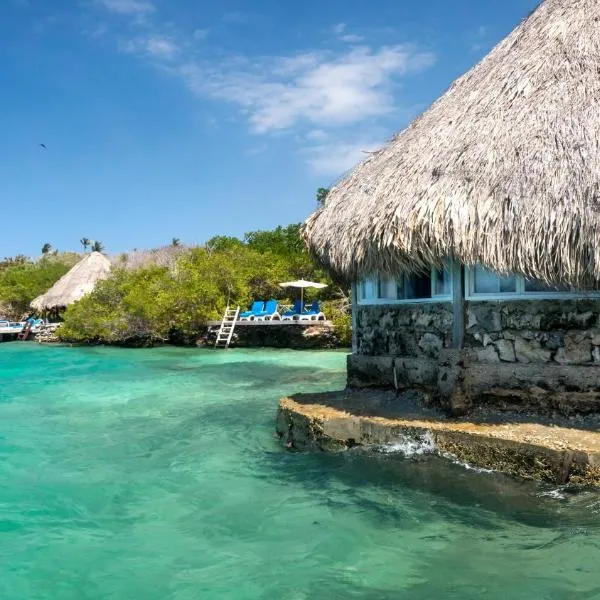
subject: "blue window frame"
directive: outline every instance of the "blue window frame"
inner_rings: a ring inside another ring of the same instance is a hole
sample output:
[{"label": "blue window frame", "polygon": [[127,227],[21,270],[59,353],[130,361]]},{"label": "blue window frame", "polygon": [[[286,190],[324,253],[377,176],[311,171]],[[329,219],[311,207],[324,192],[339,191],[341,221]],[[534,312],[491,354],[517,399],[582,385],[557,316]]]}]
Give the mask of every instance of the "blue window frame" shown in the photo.
[{"label": "blue window frame", "polygon": [[358,304],[393,304],[450,301],[452,296],[451,266],[447,263],[442,269],[432,268],[429,273],[421,274],[403,274],[396,278],[392,278],[374,275],[360,280],[357,287]]},{"label": "blue window frame", "polygon": [[539,280],[529,279],[519,275],[506,275],[487,270],[480,266],[465,268],[465,296],[467,300],[499,300],[522,299],[555,299],[582,298],[591,297],[596,298],[600,297],[600,291],[581,291],[566,285],[549,285]]}]

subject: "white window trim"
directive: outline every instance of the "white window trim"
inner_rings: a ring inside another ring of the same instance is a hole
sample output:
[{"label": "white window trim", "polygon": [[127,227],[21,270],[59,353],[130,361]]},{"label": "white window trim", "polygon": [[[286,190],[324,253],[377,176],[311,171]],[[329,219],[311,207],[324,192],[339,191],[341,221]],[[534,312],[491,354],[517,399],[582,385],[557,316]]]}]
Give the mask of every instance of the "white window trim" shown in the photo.
[{"label": "white window trim", "polygon": [[600,298],[600,292],[590,291],[590,292],[575,290],[568,292],[561,291],[557,292],[529,292],[525,291],[525,278],[520,275],[515,275],[516,281],[516,292],[482,293],[475,293],[475,275],[474,268],[470,267],[465,267],[465,300],[470,301],[480,301],[501,300],[505,301],[514,300],[531,300],[535,299],[542,300],[557,299],[596,299]]},{"label": "white window trim", "polygon": [[[450,291],[446,294],[433,296],[429,298],[416,298],[408,299],[386,298],[371,298],[365,299],[360,297],[365,280],[373,280],[375,290],[378,291],[378,277],[372,276],[366,277],[357,282],[357,295],[358,305],[363,306],[379,305],[377,306],[388,305],[423,304],[446,303],[451,303],[453,298],[452,277],[450,280]],[[431,293],[433,294],[435,283],[435,274],[436,268],[431,268]]]}]

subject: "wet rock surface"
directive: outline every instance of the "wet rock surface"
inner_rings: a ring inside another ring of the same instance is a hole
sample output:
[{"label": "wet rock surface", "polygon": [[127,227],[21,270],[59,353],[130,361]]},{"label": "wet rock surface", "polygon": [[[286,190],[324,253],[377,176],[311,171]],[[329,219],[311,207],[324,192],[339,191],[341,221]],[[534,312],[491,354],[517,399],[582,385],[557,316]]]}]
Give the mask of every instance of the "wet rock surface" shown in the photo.
[{"label": "wet rock surface", "polygon": [[436,454],[457,459],[476,467],[495,470],[519,477],[558,483],[569,483],[581,485],[600,485],[600,431],[598,419],[552,420],[541,423],[537,415],[509,415],[481,410],[474,419],[450,419],[438,410],[425,407],[421,393],[413,392],[398,395],[392,392],[359,392],[347,390],[321,394],[298,395],[280,400],[276,423],[277,433],[290,448],[340,451],[359,445],[368,447],[389,444],[399,439],[433,439]]}]

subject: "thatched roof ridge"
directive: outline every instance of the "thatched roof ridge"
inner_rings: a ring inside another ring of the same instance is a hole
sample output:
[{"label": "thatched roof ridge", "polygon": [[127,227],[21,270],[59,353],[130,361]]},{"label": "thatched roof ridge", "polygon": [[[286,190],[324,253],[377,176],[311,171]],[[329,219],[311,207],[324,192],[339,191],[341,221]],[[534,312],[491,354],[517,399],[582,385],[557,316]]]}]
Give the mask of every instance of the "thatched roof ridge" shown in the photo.
[{"label": "thatched roof ridge", "polygon": [[599,0],[546,0],[480,63],[453,84],[446,94],[380,151],[370,156],[332,190],[323,206],[307,220],[303,231],[310,249],[335,272],[350,277],[374,271],[414,271],[452,255],[467,264],[481,263],[500,272],[515,272],[549,281],[560,280],[584,287],[597,287],[600,279],[600,21]]},{"label": "thatched roof ridge", "polygon": [[110,261],[99,252],[91,252],[75,265],[44,294],[34,299],[31,303],[32,308],[40,311],[64,307],[77,301],[93,290],[98,281],[105,279],[109,276],[111,268]]}]

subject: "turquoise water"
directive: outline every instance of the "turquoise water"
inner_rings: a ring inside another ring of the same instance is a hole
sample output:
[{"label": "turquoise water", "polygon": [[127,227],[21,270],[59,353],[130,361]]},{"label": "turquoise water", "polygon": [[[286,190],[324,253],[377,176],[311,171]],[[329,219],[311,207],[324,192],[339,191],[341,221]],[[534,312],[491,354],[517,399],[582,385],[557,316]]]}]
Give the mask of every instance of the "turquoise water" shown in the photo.
[{"label": "turquoise water", "polygon": [[71,349],[15,343],[0,345],[0,596],[1,600],[263,599],[268,600],[349,599],[514,598],[583,599],[600,598],[600,496],[593,493],[569,494],[492,474],[478,473],[432,457],[405,458],[399,453],[367,454],[358,450],[336,456],[285,451],[272,434],[277,399],[286,393],[339,388],[343,384],[345,356],[339,353],[246,351]]}]

